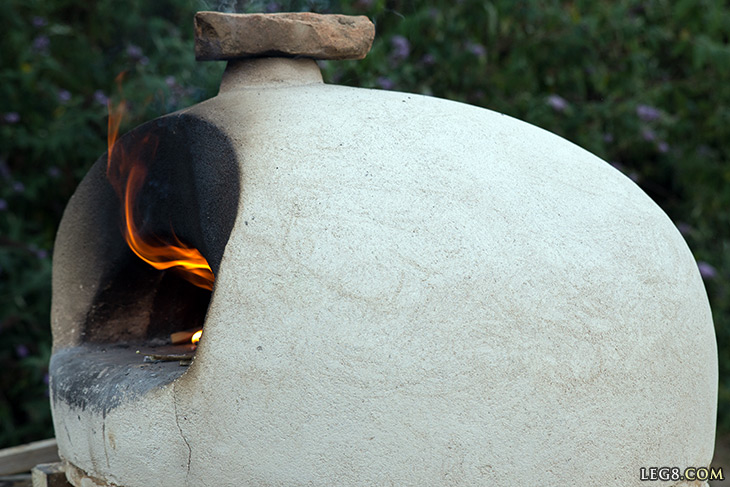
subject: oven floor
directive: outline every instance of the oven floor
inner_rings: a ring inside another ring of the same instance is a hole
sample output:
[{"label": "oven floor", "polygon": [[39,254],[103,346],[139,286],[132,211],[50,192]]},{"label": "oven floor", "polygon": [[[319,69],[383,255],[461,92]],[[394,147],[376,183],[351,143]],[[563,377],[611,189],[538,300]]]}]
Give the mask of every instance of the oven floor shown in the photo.
[{"label": "oven floor", "polygon": [[144,394],[151,390],[171,382],[183,374],[188,368],[182,364],[187,364],[194,351],[194,346],[188,345],[152,347],[148,345],[120,344],[84,344],[79,346],[56,351],[51,358],[50,366],[51,388],[54,401],[60,400],[70,405],[84,410],[88,408],[102,412],[114,408],[124,400]]}]

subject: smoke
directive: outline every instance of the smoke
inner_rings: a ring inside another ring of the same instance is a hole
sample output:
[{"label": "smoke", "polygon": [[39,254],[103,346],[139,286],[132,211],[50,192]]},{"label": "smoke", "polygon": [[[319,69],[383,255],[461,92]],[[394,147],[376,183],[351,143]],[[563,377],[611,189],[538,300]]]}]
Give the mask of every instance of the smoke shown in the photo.
[{"label": "smoke", "polygon": [[204,9],[209,10],[227,13],[264,13],[287,12],[305,12],[328,13],[337,11],[340,3],[338,0],[280,0],[276,1],[256,0],[201,0]]}]

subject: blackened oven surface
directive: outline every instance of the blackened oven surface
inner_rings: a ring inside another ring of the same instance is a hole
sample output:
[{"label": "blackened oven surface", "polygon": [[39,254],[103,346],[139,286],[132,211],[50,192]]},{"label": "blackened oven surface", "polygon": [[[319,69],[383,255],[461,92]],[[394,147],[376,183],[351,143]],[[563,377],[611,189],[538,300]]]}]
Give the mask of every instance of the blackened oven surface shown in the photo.
[{"label": "blackened oven surface", "polygon": [[[144,355],[164,346],[172,332],[202,327],[212,292],[190,284],[174,270],[158,271],[137,257],[124,242],[121,203],[106,176],[107,158],[105,154],[95,164],[68,205],[59,229],[55,251],[52,319],[55,347],[50,366],[52,398],[80,407],[107,410],[129,395],[141,394],[173,380],[187,370],[177,362],[144,363]],[[125,152],[134,152],[141,145],[147,144],[142,151],[148,174],[140,193],[136,223],[143,232],[168,240],[173,232],[181,241],[200,250],[216,275],[237,214],[240,192],[240,180],[236,153],[226,135],[210,122],[184,112],[166,116],[138,127],[117,142]],[[190,346],[181,346],[172,351],[190,351]]]}]

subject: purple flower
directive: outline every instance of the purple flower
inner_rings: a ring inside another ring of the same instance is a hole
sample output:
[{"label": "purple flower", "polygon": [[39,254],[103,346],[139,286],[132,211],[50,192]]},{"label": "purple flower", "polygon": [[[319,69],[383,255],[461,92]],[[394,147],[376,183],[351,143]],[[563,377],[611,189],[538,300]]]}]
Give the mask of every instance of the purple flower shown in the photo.
[{"label": "purple flower", "polygon": [[102,105],[107,105],[109,99],[106,95],[102,90],[96,90],[93,95],[94,100],[98,103]]},{"label": "purple flower", "polygon": [[330,83],[335,84],[339,84],[342,79],[343,79],[344,74],[343,72],[339,70],[335,70],[330,76]]},{"label": "purple flower", "polygon": [[167,86],[171,88],[175,86],[176,84],[176,79],[174,76],[170,75],[171,76],[167,76],[164,81]]},{"label": "purple flower", "polygon": [[552,107],[555,111],[562,112],[566,110],[568,106],[568,102],[565,99],[558,95],[553,94],[553,95],[548,96],[547,100],[547,104]]},{"label": "purple flower", "polygon": [[640,177],[638,173],[634,171],[629,172],[628,173],[629,169],[625,167],[622,163],[613,161],[609,163],[615,168],[620,171],[630,179],[637,184],[640,179]]},{"label": "purple flower", "polygon": [[436,61],[435,57],[431,54],[427,54],[422,57],[421,61],[424,65],[429,66],[433,65],[437,62]]},{"label": "purple flower", "polygon": [[3,199],[0,199],[0,211],[3,211],[7,209],[8,208],[7,201]]},{"label": "purple flower", "polygon": [[624,166],[622,163],[614,161],[611,161],[610,164],[611,165],[618,170],[622,172],[624,172],[625,167]]},{"label": "purple flower", "polygon": [[14,191],[18,193],[21,193],[25,191],[25,187],[23,183],[18,181],[15,181],[12,186]]},{"label": "purple flower", "polygon": [[126,52],[129,57],[134,60],[138,60],[142,58],[143,57],[143,53],[142,49],[138,46],[133,44],[131,44],[126,48]]},{"label": "purple flower", "polygon": [[48,385],[50,380],[49,375],[48,373],[45,373],[43,379],[44,384]]},{"label": "purple flower", "polygon": [[57,96],[60,103],[64,104],[70,101],[70,100],[72,96],[70,92],[64,89],[62,89],[58,91]]},{"label": "purple flower", "polygon": [[404,60],[409,56],[410,52],[410,44],[408,40],[404,36],[396,35],[391,38],[392,55],[391,58],[396,61]]},{"label": "purple flower", "polygon": [[487,51],[483,45],[478,43],[468,42],[466,45],[466,50],[472,54],[478,57],[482,57],[486,56]]},{"label": "purple flower", "polygon": [[669,147],[668,143],[664,141],[661,141],[657,143],[657,149],[662,153],[666,153],[669,151]]},{"label": "purple flower", "polygon": [[604,133],[603,136],[603,141],[607,143],[611,143],[614,141],[614,137],[612,133]]},{"label": "purple flower", "polygon": [[47,21],[44,17],[38,16],[36,16],[32,18],[32,25],[37,28],[43,27],[43,26],[47,25]]},{"label": "purple flower", "polygon": [[391,90],[395,87],[395,83],[390,79],[386,77],[380,76],[376,81],[379,86],[383,89],[387,90]]},{"label": "purple flower", "polygon": [[39,249],[34,252],[36,256],[39,260],[43,260],[47,258],[48,256],[48,251],[44,249]]},{"label": "purple flower", "polygon": [[9,112],[4,114],[3,118],[6,123],[13,124],[18,123],[20,120],[20,115],[16,112]]},{"label": "purple flower", "polygon": [[16,345],[15,350],[17,356],[22,359],[26,357],[30,354],[29,350],[26,345],[22,344],[18,344],[20,345]]},{"label": "purple flower", "polygon": [[697,149],[697,154],[701,156],[702,157],[710,157],[713,155],[713,151],[710,148],[710,147],[705,144],[701,144]]},{"label": "purple flower", "polygon": [[282,7],[278,2],[274,1],[270,1],[272,2],[268,2],[265,6],[265,12],[268,13],[273,13],[278,12],[282,10]]},{"label": "purple flower", "polygon": [[656,135],[654,131],[648,128],[643,128],[641,132],[642,138],[647,141],[653,141],[656,139]]},{"label": "purple flower", "polygon": [[50,45],[50,41],[48,37],[44,35],[39,35],[33,40],[32,45],[33,49],[37,52],[43,52],[47,51],[47,50]]},{"label": "purple flower", "polygon": [[52,166],[48,168],[47,173],[51,178],[56,179],[60,177],[61,173],[60,169],[56,166]]},{"label": "purple flower", "polygon": [[638,117],[642,120],[648,122],[656,121],[660,118],[661,112],[657,108],[650,106],[641,104],[637,106],[636,111]]},{"label": "purple flower", "polygon": [[698,261],[697,264],[701,275],[703,279],[712,279],[716,277],[717,273],[716,269],[711,265],[706,262],[702,261]]},{"label": "purple flower", "polygon": [[687,236],[692,232],[692,227],[688,224],[684,222],[677,222],[676,225],[677,229],[679,230],[682,235]]},{"label": "purple flower", "polygon": [[139,61],[140,65],[145,66],[149,64],[149,59],[147,56],[143,56],[143,57],[139,59]]}]

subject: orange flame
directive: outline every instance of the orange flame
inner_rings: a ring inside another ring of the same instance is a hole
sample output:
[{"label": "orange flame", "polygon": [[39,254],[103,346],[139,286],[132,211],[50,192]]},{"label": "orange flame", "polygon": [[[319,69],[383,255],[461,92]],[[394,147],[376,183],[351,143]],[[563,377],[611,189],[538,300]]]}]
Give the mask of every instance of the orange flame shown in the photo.
[{"label": "orange flame", "polygon": [[202,335],[202,331],[204,330],[198,330],[192,335],[191,339],[191,343],[196,344],[199,342]]},{"label": "orange flame", "polygon": [[[147,174],[147,169],[141,158],[125,153],[122,147],[116,145],[121,121],[127,111],[127,104],[123,101],[114,107],[109,102],[107,176],[124,205],[124,231],[125,239],[131,250],[140,258],[157,269],[162,270],[174,268],[178,270],[186,280],[199,287],[211,290],[215,279],[208,262],[197,249],[188,246],[180,241],[176,235],[172,234],[173,244],[167,243],[155,236],[143,237],[138,230],[134,217],[135,201]],[[143,144],[158,144],[148,135],[142,140]],[[116,165],[112,164],[113,154],[115,157]],[[120,81],[121,76],[116,79]]]}]

